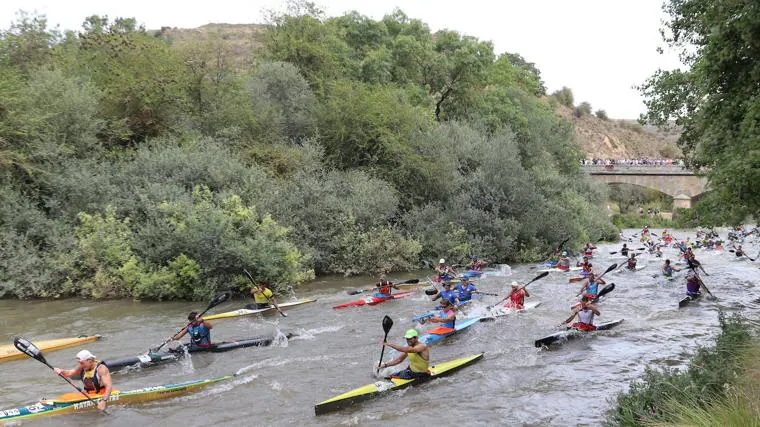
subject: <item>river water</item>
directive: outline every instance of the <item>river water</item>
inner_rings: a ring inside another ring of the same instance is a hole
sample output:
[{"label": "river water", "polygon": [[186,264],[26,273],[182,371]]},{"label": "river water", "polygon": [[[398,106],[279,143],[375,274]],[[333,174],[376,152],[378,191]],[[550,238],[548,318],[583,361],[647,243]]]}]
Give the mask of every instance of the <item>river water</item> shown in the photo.
[{"label": "river water", "polygon": [[[360,297],[346,295],[345,289],[373,282],[371,278],[324,278],[298,288],[298,297],[317,298],[318,302],[291,309],[287,318],[274,316],[218,321],[213,331],[214,340],[291,333],[299,334],[272,347],[240,349],[220,354],[197,354],[184,362],[113,375],[117,388],[124,390],[242,372],[234,380],[179,398],[126,407],[112,406],[109,415],[90,413],[29,420],[23,424],[111,426],[172,425],[431,425],[600,425],[613,398],[643,373],[645,366],[684,366],[698,345],[709,344],[718,331],[718,310],[743,313],[754,320],[760,291],[754,284],[760,277],[759,262],[735,261],[733,254],[695,251],[710,276],[702,278],[719,300],[713,302],[704,300],[679,310],[677,303],[685,291],[683,277],[666,284],[654,278],[663,260],[642,256],[639,263],[648,267],[635,273],[613,271],[604,278],[617,286],[600,305],[602,315],[596,322],[625,318],[625,322],[616,328],[548,350],[535,349],[532,341],[555,331],[555,326],[568,316],[578,284],[568,284],[568,273],[553,273],[529,286],[530,300],[543,302],[530,312],[480,324],[431,348],[431,360],[439,362],[485,351],[485,359],[449,377],[381,397],[329,415],[314,416],[314,404],[348,390],[375,381],[372,368],[377,364],[382,336],[381,320],[386,313],[396,322],[388,338],[400,343],[412,316],[433,305],[424,293],[375,306],[333,310],[331,306]],[[74,353],[86,347],[102,359],[139,354],[181,328],[188,311],[202,309],[204,304],[185,302],[157,303],[122,301],[94,301],[73,299],[61,301],[28,301],[0,300],[0,338],[9,342],[17,333],[34,340],[99,333],[106,339],[84,346],[48,353],[47,358],[54,366],[74,367]],[[9,409],[72,390],[41,363],[28,359],[0,364],[1,384],[0,409]],[[504,293],[513,279],[523,283],[539,274],[533,265],[513,265],[511,277],[488,277],[475,282],[480,290]],[[597,271],[623,259],[610,253],[621,244],[600,244],[594,263]],[[240,308],[244,301],[230,301],[212,311],[221,312]],[[393,278],[423,277],[430,272],[418,272]],[[664,256],[676,260],[676,249],[666,249]],[[494,303],[496,297],[485,297],[479,304]],[[744,244],[753,256],[758,246]],[[679,238],[695,234],[683,231],[675,233]],[[385,361],[396,352],[386,351]]]}]

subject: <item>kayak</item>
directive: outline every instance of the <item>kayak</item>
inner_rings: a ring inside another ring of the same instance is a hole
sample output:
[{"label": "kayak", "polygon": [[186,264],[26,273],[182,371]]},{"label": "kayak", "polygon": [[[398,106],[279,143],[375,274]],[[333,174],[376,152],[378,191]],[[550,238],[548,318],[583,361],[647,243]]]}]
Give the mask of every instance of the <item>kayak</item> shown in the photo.
[{"label": "kayak", "polygon": [[[504,306],[494,307],[495,317],[501,316],[509,314],[523,313],[529,310],[536,308],[541,305],[541,301],[533,301],[525,304],[520,309],[512,307]],[[483,319],[485,320],[491,320],[490,316]]]},{"label": "kayak", "polygon": [[582,267],[570,267],[569,269],[565,270],[557,268],[546,268],[538,270],[540,272],[565,272],[582,270]]},{"label": "kayak", "polygon": [[701,299],[701,294],[697,295],[688,295],[679,301],[679,308],[682,308],[686,306],[691,302]]},{"label": "kayak", "polygon": [[369,305],[375,305],[387,301],[407,297],[413,294],[413,292],[401,292],[399,293],[393,294],[389,297],[384,297],[370,296],[354,301],[338,305],[333,307],[333,309],[341,309],[349,307]]},{"label": "kayak", "polygon": [[448,337],[464,330],[484,320],[486,318],[478,317],[466,319],[455,322],[453,331],[451,328],[438,327],[430,330],[419,337],[419,341],[427,345],[439,342]]},{"label": "kayak", "polygon": [[[268,308],[250,310],[252,309],[241,309],[217,314],[208,316],[203,316],[204,320],[216,320],[260,314],[268,314],[277,313],[277,310],[273,306]],[[283,311],[288,308],[315,302],[318,301],[315,299],[303,299],[284,303],[278,305]]]},{"label": "kayak", "polygon": [[320,415],[339,410],[359,402],[371,399],[390,392],[421,384],[440,377],[451,374],[482,359],[485,353],[480,353],[474,355],[430,366],[429,369],[431,375],[426,377],[407,380],[403,379],[393,378],[380,380],[374,383],[363,386],[324,401],[315,405],[315,414]]},{"label": "kayak", "polygon": [[[35,344],[41,351],[49,352],[68,348],[79,345],[96,341],[101,338],[101,335],[93,335],[91,336],[82,336],[74,338],[70,338],[36,341]],[[28,357],[23,353],[18,351],[14,345],[2,345],[0,348],[0,362],[3,362],[20,359]]]},{"label": "kayak", "polygon": [[[75,392],[65,394],[54,399],[44,399],[35,404],[18,408],[0,411],[0,424],[13,421],[35,417],[66,414],[95,409],[95,405],[80,393]],[[124,392],[113,390],[109,398],[109,405],[120,405],[145,402],[154,400],[170,398],[192,392],[215,383],[232,379],[233,374],[212,379],[190,381],[174,384],[148,387]],[[93,393],[88,395],[94,399],[99,398],[102,394]]]},{"label": "kayak", "polygon": [[[567,341],[573,339],[585,336],[594,331],[583,331],[570,327],[569,327],[564,331],[560,331],[535,341],[535,347],[541,348],[542,347],[547,347],[552,344],[559,344]],[[624,319],[619,319],[617,320],[596,325],[596,331],[607,330],[617,326],[623,323]]]},{"label": "kayak", "polygon": [[[131,357],[126,357],[103,361],[111,371],[115,371],[129,367],[142,368],[170,362],[178,361],[190,353],[210,352],[215,353],[228,351],[241,348],[267,346],[271,345],[274,341],[274,337],[258,337],[254,338],[226,341],[213,344],[211,347],[190,347],[189,344],[184,344],[176,349],[160,352],[153,352]],[[289,338],[293,335],[288,333],[285,337]]]},{"label": "kayak", "polygon": [[617,270],[618,273],[626,271],[629,272],[633,272],[642,270],[648,266],[644,265],[638,265],[634,268],[636,269],[629,269],[626,267],[621,268]]},{"label": "kayak", "polygon": [[[424,319],[426,319],[437,315],[442,308],[442,306],[439,306],[435,309],[430,311],[422,314],[416,315],[412,318],[412,322],[418,322]],[[468,307],[468,305],[472,300],[462,302],[452,308],[455,310],[460,310],[464,308]]]},{"label": "kayak", "polygon": [[545,261],[544,263],[538,264],[534,267],[539,268],[550,268],[555,267],[558,263],[558,261]]}]

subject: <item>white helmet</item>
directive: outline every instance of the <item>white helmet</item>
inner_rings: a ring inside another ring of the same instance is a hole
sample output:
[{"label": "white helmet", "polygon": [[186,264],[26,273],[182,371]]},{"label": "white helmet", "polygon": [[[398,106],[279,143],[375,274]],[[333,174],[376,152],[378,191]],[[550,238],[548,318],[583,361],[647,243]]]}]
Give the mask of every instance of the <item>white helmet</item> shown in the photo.
[{"label": "white helmet", "polygon": [[441,264],[445,263],[445,259],[443,258],[442,257],[439,261],[440,265]]}]

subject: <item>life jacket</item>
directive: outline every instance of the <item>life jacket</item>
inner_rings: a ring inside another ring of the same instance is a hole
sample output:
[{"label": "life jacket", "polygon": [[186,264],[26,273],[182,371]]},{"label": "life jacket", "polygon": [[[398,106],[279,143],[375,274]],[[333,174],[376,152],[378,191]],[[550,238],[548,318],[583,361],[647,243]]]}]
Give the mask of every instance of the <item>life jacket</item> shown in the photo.
[{"label": "life jacket", "polygon": [[97,361],[93,369],[87,370],[82,369],[80,372],[80,376],[83,383],[83,388],[88,392],[92,392],[99,393],[103,387],[100,383],[98,371],[98,367],[105,364],[103,362],[95,360]]},{"label": "life jacket", "polygon": [[379,282],[378,287],[378,293],[381,294],[387,295],[391,295],[392,291],[392,283],[386,280],[384,280]]},{"label": "life jacket", "polygon": [[627,248],[622,248],[620,252],[621,252],[621,255],[626,256],[628,256],[629,250],[629,248],[625,247]]},{"label": "life jacket", "polygon": [[[454,311],[450,309],[446,310],[445,309],[439,311],[439,316],[437,317],[444,318],[445,318],[452,314],[454,314]],[[441,327],[453,329],[455,324],[455,318],[450,321],[445,323],[441,323],[440,326]]]},{"label": "life jacket", "polygon": [[188,335],[190,336],[191,342],[191,346],[207,347],[211,345],[210,336],[210,330],[202,323],[198,325],[189,325],[187,328]]},{"label": "life jacket", "polygon": [[455,291],[453,290],[447,291],[442,289],[439,293],[441,297],[446,299],[450,301],[452,303],[450,304],[455,304],[457,299],[457,295]]},{"label": "life jacket", "polygon": [[637,263],[637,262],[636,258],[629,258],[627,262],[627,268],[629,269],[633,269],[636,267]]},{"label": "life jacket", "polygon": [[587,285],[586,286],[584,293],[586,295],[592,295],[595,297],[598,293],[598,283],[594,281],[589,281]]},{"label": "life jacket", "polygon": [[472,297],[472,292],[477,290],[473,284],[469,283],[465,287],[460,283],[454,288],[458,293],[458,298],[460,302],[470,300]]},{"label": "life jacket", "polygon": [[510,308],[523,309],[524,307],[524,301],[525,295],[524,290],[520,289],[520,290],[511,294],[509,303],[507,304]]},{"label": "life jacket", "polygon": [[445,264],[442,266],[439,264],[435,269],[436,272],[438,276],[438,278],[442,278],[451,277],[450,273],[451,269],[451,267]]},{"label": "life jacket", "polygon": [[662,270],[663,270],[663,275],[666,277],[672,277],[673,273],[673,269],[672,266],[668,265],[669,266],[664,266]]},{"label": "life jacket", "polygon": [[686,281],[687,289],[687,293],[697,294],[700,293],[700,285],[699,280],[695,277],[690,277],[692,278],[687,278],[687,283]]}]

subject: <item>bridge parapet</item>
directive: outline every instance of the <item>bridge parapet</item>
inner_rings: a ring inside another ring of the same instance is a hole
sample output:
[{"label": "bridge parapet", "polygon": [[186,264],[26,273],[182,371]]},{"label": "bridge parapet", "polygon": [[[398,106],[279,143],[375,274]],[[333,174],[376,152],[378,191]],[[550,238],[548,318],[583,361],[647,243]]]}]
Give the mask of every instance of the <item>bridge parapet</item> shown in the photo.
[{"label": "bridge parapet", "polygon": [[695,175],[694,172],[680,165],[664,166],[666,165],[626,165],[613,164],[609,165],[581,165],[580,168],[583,171],[592,175],[602,174],[607,175],[690,175]]}]

